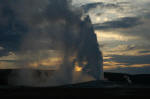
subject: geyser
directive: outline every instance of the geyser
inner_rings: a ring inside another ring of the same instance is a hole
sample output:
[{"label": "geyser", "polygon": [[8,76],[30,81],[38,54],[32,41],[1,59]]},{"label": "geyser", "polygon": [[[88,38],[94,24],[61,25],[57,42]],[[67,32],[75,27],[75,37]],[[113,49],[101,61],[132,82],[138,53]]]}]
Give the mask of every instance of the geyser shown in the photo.
[{"label": "geyser", "polygon": [[1,11],[8,10],[8,13],[14,18],[8,17],[4,17],[7,18],[6,23],[11,25],[5,26],[0,23],[3,27],[10,28],[8,35],[14,39],[10,39],[10,42],[14,42],[11,47],[8,51],[14,52],[17,57],[16,61],[17,61],[15,65],[21,69],[19,70],[13,70],[9,77],[9,84],[17,85],[30,86],[50,86],[61,85],[79,82],[91,80],[98,80],[103,79],[103,62],[102,55],[99,49],[99,46],[97,41],[96,34],[95,34],[89,17],[84,15],[81,10],[72,6],[70,0],[10,0],[1,0],[3,5],[1,5]]}]

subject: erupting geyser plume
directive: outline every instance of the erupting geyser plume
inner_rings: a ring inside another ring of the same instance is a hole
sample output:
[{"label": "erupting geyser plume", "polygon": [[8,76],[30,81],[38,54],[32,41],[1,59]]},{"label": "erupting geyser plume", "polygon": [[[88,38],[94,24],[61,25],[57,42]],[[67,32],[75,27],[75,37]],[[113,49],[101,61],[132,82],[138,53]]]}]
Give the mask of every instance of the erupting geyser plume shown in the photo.
[{"label": "erupting geyser plume", "polygon": [[89,80],[99,80],[103,78],[103,70],[102,65],[103,61],[101,52],[99,51],[99,47],[96,36],[92,27],[92,25],[88,16],[85,17],[82,12],[82,11],[72,6],[70,1],[66,0],[2,0],[4,5],[9,9],[12,14],[13,18],[10,22],[15,30],[15,34],[18,38],[17,43],[19,43],[15,49],[11,49],[18,57],[17,61],[15,65],[20,66],[21,70],[17,71],[13,70],[9,78],[9,83],[16,85],[39,86],[45,86],[60,85],[79,82]]}]

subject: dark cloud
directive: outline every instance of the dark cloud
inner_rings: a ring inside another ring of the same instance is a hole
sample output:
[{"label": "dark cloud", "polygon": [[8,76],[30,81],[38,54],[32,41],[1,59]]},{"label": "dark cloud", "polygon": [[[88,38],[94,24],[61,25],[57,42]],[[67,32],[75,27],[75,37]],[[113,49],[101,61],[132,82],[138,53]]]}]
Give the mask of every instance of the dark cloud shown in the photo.
[{"label": "dark cloud", "polygon": [[99,30],[114,29],[125,28],[129,28],[134,27],[140,24],[142,24],[139,18],[135,17],[124,17],[126,18],[117,19],[119,20],[111,21],[107,22],[98,24],[94,24],[94,28],[98,30],[99,28]]},{"label": "dark cloud", "polygon": [[9,55],[9,51],[7,50],[0,50],[0,56],[8,56]]},{"label": "dark cloud", "polygon": [[150,55],[146,55],[136,56],[129,56],[117,55],[113,55],[111,56],[112,58],[110,59],[119,63],[127,63],[127,65],[140,64],[150,64]]},{"label": "dark cloud", "polygon": [[[118,55],[114,55],[110,56],[111,58],[112,59],[108,59],[104,60],[108,62],[110,61],[113,61],[119,63],[117,64],[115,69],[105,70],[108,72],[115,72],[122,73],[137,74],[149,74],[150,66],[150,65],[145,66],[142,64],[150,64],[150,60],[148,59],[150,59],[150,55],[133,56],[132,56]],[[118,65],[124,65],[129,67],[121,67]],[[111,67],[111,65],[108,64],[106,65]],[[135,65],[134,66],[134,67],[131,66]],[[138,67],[135,66],[138,65]],[[141,68],[140,66],[141,64]]]},{"label": "dark cloud", "polygon": [[[150,23],[149,18],[144,17],[144,14],[142,18],[141,16],[139,19],[139,24],[137,21],[137,26],[135,22],[135,26],[133,26],[126,28],[115,28],[109,29],[117,32],[118,32],[125,36],[135,36],[141,39],[142,40],[138,42],[144,43],[144,44],[146,48],[149,47],[148,40],[149,42],[150,32],[149,34],[150,28],[149,27]],[[133,23],[134,25],[134,22]]]},{"label": "dark cloud", "polygon": [[150,53],[150,51],[139,51],[139,53]]},{"label": "dark cloud", "polygon": [[107,9],[116,8],[120,8],[121,10],[121,7],[119,5],[111,3],[108,3],[99,2],[95,3],[89,3],[85,5],[82,5],[82,9],[83,8],[86,14],[88,12],[92,9],[94,9],[98,7],[98,6],[102,8],[109,8]]},{"label": "dark cloud", "polygon": [[6,62],[9,63],[7,62],[11,63],[15,63],[19,61],[16,60],[0,60],[0,62]]},{"label": "dark cloud", "polygon": [[146,45],[143,47],[148,48],[149,46],[149,44],[147,42],[149,41],[150,33],[149,34],[150,29],[149,27],[150,23],[149,19],[150,19],[149,13],[145,13],[147,14],[143,14],[142,16],[132,17],[127,17],[120,19],[112,21],[96,24],[94,24],[95,29],[107,31],[113,31],[113,33],[118,33],[124,36],[124,37],[127,36],[132,36],[132,37],[134,36],[138,38],[139,39],[141,40],[137,42],[141,42],[138,44],[142,43],[140,44],[145,43],[142,45]]},{"label": "dark cloud", "polygon": [[105,70],[108,72],[115,72],[122,73],[135,74],[149,74],[150,68],[150,66],[145,66],[147,67],[136,67],[138,68],[134,67],[131,67],[119,68],[114,69],[110,70]]},{"label": "dark cloud", "polygon": [[142,17],[149,18],[150,18],[150,12],[149,12],[145,13],[146,14]]},{"label": "dark cloud", "polygon": [[0,45],[4,47],[6,49],[2,51],[0,51],[0,55],[7,55],[9,51],[15,51],[19,48],[18,45],[20,45],[20,42],[23,36],[23,34],[26,30],[24,25],[22,24],[20,20],[15,17],[16,16],[14,12],[10,6],[10,4],[8,0],[0,0]]}]

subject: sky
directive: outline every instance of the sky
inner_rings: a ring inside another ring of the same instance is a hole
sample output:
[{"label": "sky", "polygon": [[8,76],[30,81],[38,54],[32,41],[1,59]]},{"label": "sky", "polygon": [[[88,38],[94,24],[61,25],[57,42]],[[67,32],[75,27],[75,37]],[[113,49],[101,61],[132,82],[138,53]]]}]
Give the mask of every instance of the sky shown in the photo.
[{"label": "sky", "polygon": [[[101,50],[103,54],[104,62],[104,71],[111,72],[117,72],[135,74],[139,74],[150,73],[150,38],[149,40],[150,34],[150,27],[149,29],[150,23],[150,0],[73,0],[73,5],[82,7],[84,9],[84,13],[89,15],[91,19],[98,41]],[[9,63],[5,62],[0,62],[0,68],[7,68],[2,66],[8,66],[13,64],[8,64],[15,58],[16,60],[17,56],[12,52],[9,52],[9,54],[0,57],[0,60],[10,60]],[[1,45],[0,46],[0,54],[1,54],[5,53],[6,49],[6,48]]]},{"label": "sky", "polygon": [[150,0],[74,0],[74,4],[82,6],[85,10],[85,13],[89,14],[96,34],[97,34],[97,38],[102,52],[104,57],[104,71],[115,72],[127,73],[134,74],[143,74],[150,73],[150,38],[149,40],[150,34],[150,4]]}]

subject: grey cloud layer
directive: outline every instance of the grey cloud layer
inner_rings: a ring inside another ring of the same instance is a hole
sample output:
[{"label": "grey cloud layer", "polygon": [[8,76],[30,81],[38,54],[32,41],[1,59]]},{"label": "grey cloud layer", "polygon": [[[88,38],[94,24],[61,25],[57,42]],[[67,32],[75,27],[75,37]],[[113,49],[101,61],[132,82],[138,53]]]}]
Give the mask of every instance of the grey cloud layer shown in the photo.
[{"label": "grey cloud layer", "polygon": [[117,29],[120,28],[118,29],[123,28],[131,28],[137,25],[141,24],[140,19],[136,17],[127,17],[113,21],[107,22],[100,24],[94,24],[94,28],[97,30],[102,30],[113,29]]},{"label": "grey cloud layer", "polygon": [[149,74],[150,68],[149,66],[145,67],[142,67],[138,68],[132,67],[118,68],[110,70],[106,70],[106,71],[111,72],[126,73],[131,74]]},{"label": "grey cloud layer", "polygon": [[96,3],[91,3],[83,5],[82,6],[85,11],[85,13],[88,13],[90,10],[95,9],[98,7],[105,9],[104,8],[110,9],[113,8],[120,8],[121,10],[121,6],[117,5],[119,4],[108,3],[98,2]]},{"label": "grey cloud layer", "polygon": [[112,55],[111,57],[113,58],[111,60],[121,63],[127,63],[127,65],[139,64],[143,65],[141,64],[150,64],[150,60],[149,62],[150,58],[150,55],[134,56],[130,56],[116,55]]}]

